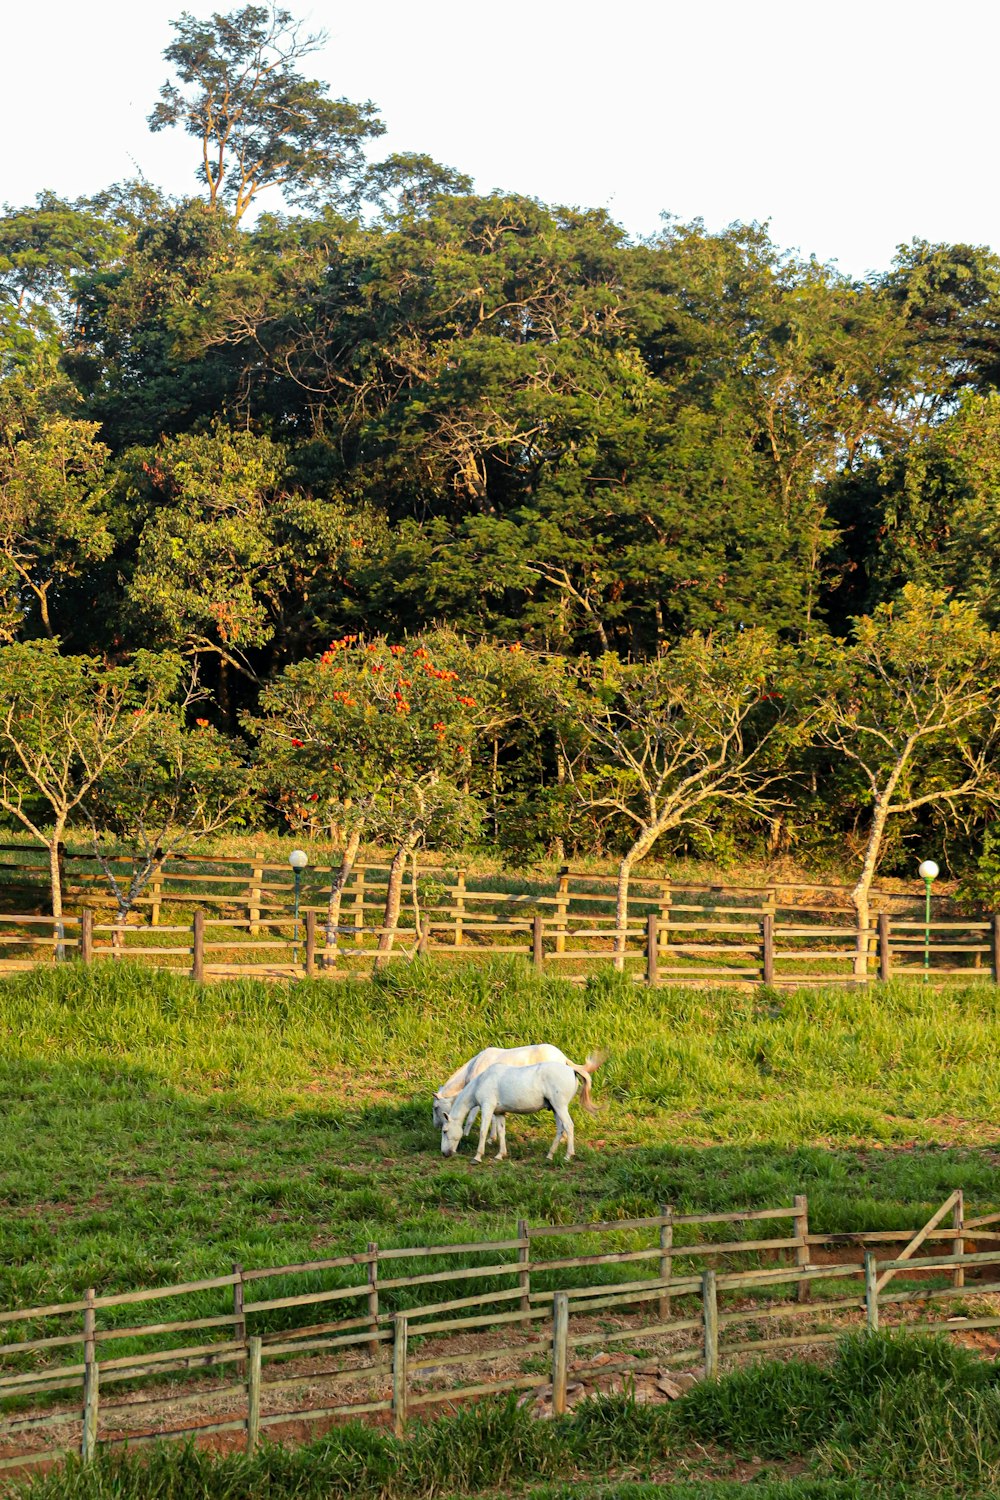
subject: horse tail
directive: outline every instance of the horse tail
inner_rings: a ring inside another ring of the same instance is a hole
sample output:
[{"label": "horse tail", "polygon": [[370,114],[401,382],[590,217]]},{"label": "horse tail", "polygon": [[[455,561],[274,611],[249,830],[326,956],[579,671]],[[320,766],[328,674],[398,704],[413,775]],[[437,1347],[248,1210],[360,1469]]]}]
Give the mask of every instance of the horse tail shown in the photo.
[{"label": "horse tail", "polygon": [[570,1062],[569,1066],[582,1080],[582,1087],[580,1099],[581,1107],[590,1113],[597,1113],[592,1100],[591,1083],[592,1076],[607,1058],[607,1053],[599,1050],[588,1055],[586,1062],[582,1065]]}]

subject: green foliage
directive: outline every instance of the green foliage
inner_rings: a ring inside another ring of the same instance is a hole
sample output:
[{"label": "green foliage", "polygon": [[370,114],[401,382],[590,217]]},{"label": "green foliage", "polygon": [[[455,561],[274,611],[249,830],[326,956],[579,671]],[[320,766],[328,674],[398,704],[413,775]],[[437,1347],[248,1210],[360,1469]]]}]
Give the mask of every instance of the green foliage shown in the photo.
[{"label": "green foliage", "polygon": [[46,421],[33,435],[11,431],[5,443],[0,432],[0,635],[8,641],[25,631],[28,598],[32,596],[42,630],[51,637],[54,633],[51,611],[67,581],[80,576],[111,553],[114,544],[104,512],[107,489],[106,466],[109,450],[97,440],[98,424],[68,419]]}]

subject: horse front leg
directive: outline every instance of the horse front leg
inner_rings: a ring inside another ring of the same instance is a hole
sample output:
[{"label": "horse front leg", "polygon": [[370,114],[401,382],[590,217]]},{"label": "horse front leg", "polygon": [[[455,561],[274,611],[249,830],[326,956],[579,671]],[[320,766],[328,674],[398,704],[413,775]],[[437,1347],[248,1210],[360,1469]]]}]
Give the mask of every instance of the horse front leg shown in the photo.
[{"label": "horse front leg", "polygon": [[494,1129],[496,1133],[496,1138],[498,1142],[497,1160],[503,1160],[507,1159],[506,1141],[506,1121],[504,1115],[494,1115]]},{"label": "horse front leg", "polygon": [[473,1159],[477,1163],[481,1163],[486,1145],[494,1113],[493,1104],[483,1104],[481,1108],[481,1121],[479,1139],[477,1152]]}]

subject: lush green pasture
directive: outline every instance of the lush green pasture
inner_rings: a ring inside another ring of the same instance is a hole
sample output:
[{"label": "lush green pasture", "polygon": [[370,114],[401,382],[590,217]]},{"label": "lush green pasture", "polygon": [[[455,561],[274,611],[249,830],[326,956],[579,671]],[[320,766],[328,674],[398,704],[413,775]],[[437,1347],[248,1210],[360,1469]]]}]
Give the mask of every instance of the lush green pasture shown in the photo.
[{"label": "lush green pasture", "polygon": [[[374,982],[196,986],[180,976],[110,964],[38,971],[2,982],[0,996],[0,1304],[14,1306],[78,1295],[87,1284],[109,1291],[218,1273],[239,1258],[247,1267],[279,1264],[353,1248],[506,1235],[520,1214],[535,1222],[640,1215],[667,1201],[686,1211],[788,1203],[794,1191],[808,1192],[812,1227],[837,1231],[917,1222],[956,1185],[964,1186],[971,1211],[1000,1205],[1000,1036],[998,992],[991,987],[945,992],[920,987],[777,994],[635,989],[609,973],[582,989],[535,977],[525,964],[485,967],[396,966]],[[511,1121],[508,1163],[443,1160],[430,1121],[429,1092],[455,1065],[483,1045],[545,1039],[579,1057],[602,1045],[612,1054],[597,1078],[598,1116],[577,1112],[579,1159],[547,1165],[548,1119]]]},{"label": "lush green pasture", "polygon": [[385,1431],[350,1423],[299,1449],[266,1445],[252,1457],[238,1452],[222,1459],[175,1444],[137,1455],[104,1452],[88,1470],[75,1463],[38,1481],[29,1492],[38,1500],[246,1500],[423,1500],[450,1495],[532,1496],[536,1500],[732,1500],[744,1485],[768,1500],[850,1500],[995,1496],[1000,1482],[1000,1367],[939,1340],[860,1335],[845,1338],[833,1361],[821,1367],[802,1362],[763,1363],[696,1386],[670,1406],[639,1406],[625,1396],[586,1401],[564,1420],[538,1421],[511,1400],[487,1401],[427,1424],[415,1422],[402,1442]]}]

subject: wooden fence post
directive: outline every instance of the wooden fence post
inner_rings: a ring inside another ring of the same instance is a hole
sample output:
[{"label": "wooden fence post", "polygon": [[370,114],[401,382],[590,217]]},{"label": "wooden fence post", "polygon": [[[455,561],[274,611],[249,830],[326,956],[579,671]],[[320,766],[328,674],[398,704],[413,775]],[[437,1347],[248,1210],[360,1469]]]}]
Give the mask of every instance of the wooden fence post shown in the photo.
[{"label": "wooden fence post", "polygon": [[767,985],[774,985],[774,917],[772,912],[766,910],[762,917],[762,982]]},{"label": "wooden fence post", "polygon": [[553,1300],[552,1390],[552,1416],[565,1415],[567,1384],[568,1356],[569,1294],[564,1291],[556,1291]]},{"label": "wooden fence post", "polygon": [[393,1385],[392,1394],[392,1408],[394,1433],[399,1439],[404,1435],[407,1416],[407,1349],[408,1321],[406,1313],[397,1313],[393,1315],[394,1329],[392,1376]]},{"label": "wooden fence post", "polygon": [[365,923],[364,910],[364,899],[366,884],[364,867],[355,866],[355,894],[353,906],[355,932],[354,937],[354,942],[356,946],[362,945],[364,940],[363,928]]},{"label": "wooden fence post", "polygon": [[660,920],[661,940],[662,944],[670,944],[670,932],[669,927],[672,902],[672,886],[669,876],[662,884],[661,891],[659,916]]},{"label": "wooden fence post", "polygon": [[714,1378],[718,1375],[719,1353],[716,1271],[710,1269],[703,1272],[702,1281],[703,1323],[705,1378]]},{"label": "wooden fence post", "polygon": [[95,1288],[86,1289],[83,1321],[84,1331],[84,1357],[83,1416],[81,1442],[81,1458],[84,1463],[90,1463],[96,1455],[98,1436],[99,1398],[99,1367],[97,1363],[95,1334],[96,1330]]},{"label": "wooden fence post", "polygon": [[648,985],[655,987],[658,983],[659,931],[659,919],[657,913],[651,912],[647,916],[646,955],[646,980]]},{"label": "wooden fence post", "polygon": [[457,873],[455,904],[456,909],[455,924],[454,947],[462,946],[463,938],[463,919],[465,911],[466,870],[461,868]]},{"label": "wooden fence post", "polygon": [[535,969],[542,970],[544,962],[544,938],[543,919],[540,914],[534,914],[532,921],[532,962]]},{"label": "wooden fence post", "polygon": [[879,1330],[877,1256],[871,1252],[865,1252],[865,1297],[867,1328],[871,1333]]},{"label": "wooden fence post", "polygon": [[557,953],[565,953],[567,916],[569,901],[569,871],[565,866],[560,872],[556,897],[556,911],[557,925],[555,949]]},{"label": "wooden fence post", "polygon": [[888,912],[880,912],[878,916],[879,981],[884,982],[889,982],[891,975],[890,918]]},{"label": "wooden fence post", "polygon": [[242,1277],[243,1267],[241,1263],[235,1261],[232,1265],[233,1275],[239,1278],[233,1282],[234,1341],[246,1343],[247,1338],[247,1330],[244,1309],[245,1291]]},{"label": "wooden fence post", "polygon": [[162,860],[154,865],[152,872],[150,916],[150,925],[155,926],[159,925],[162,897],[163,869]]},{"label": "wooden fence post", "polygon": [[[793,1222],[796,1239],[801,1243],[796,1244],[795,1253],[796,1265],[801,1268],[808,1268],[810,1263],[810,1253],[807,1241],[809,1230],[807,1194],[796,1194],[793,1201],[796,1212]],[[797,1302],[802,1303],[810,1300],[810,1282],[802,1279],[797,1286]]]},{"label": "wooden fence post", "polygon": [[[367,1302],[372,1334],[377,1336],[378,1328],[379,1302],[378,1281],[378,1246],[376,1242],[367,1242],[367,1252],[369,1257],[367,1272],[368,1287]],[[369,1353],[373,1363],[379,1363],[381,1355],[381,1342],[377,1337],[373,1337],[369,1344]]]},{"label": "wooden fence post", "polygon": [[520,1304],[520,1311],[525,1312],[530,1311],[530,1240],[528,1222],[520,1218],[517,1222],[517,1238],[524,1243],[518,1247],[517,1258],[519,1265],[523,1267],[518,1276],[518,1280],[521,1293]]},{"label": "wooden fence post", "polygon": [[198,982],[203,982],[205,977],[204,940],[205,912],[201,909],[197,909],[194,914],[192,931],[193,935],[192,979]]},{"label": "wooden fence post", "polygon": [[262,1340],[260,1336],[252,1336],[249,1341],[249,1355],[247,1375],[248,1396],[246,1435],[246,1452],[253,1453],[259,1439],[261,1390]]},{"label": "wooden fence post", "polygon": [[94,912],[91,907],[83,907],[81,914],[80,941],[80,959],[85,964],[90,964],[93,960]]},{"label": "wooden fence post", "polygon": [[[964,1194],[960,1188],[953,1210],[952,1218],[953,1228],[957,1231],[961,1231],[964,1227]],[[963,1266],[957,1265],[953,1271],[953,1286],[957,1288],[965,1287],[965,1272]],[[964,1256],[965,1251],[964,1240],[957,1234],[953,1242],[953,1255]]]},{"label": "wooden fence post", "polygon": [[255,936],[259,934],[259,926],[261,914],[264,854],[262,850],[256,850],[254,854],[248,898],[248,917],[250,934]]},{"label": "wooden fence post", "polygon": [[993,979],[994,983],[1000,984],[1000,914],[993,914],[991,926],[991,939]]},{"label": "wooden fence post", "polygon": [[305,912],[305,972],[307,977],[314,977],[316,968],[316,912],[310,909]]},{"label": "wooden fence post", "polygon": [[[661,1206],[661,1222],[659,1235],[660,1249],[660,1264],[659,1273],[661,1281],[669,1281],[672,1275],[673,1217],[673,1210],[670,1205]],[[659,1315],[662,1322],[670,1317],[671,1305],[671,1298],[669,1293],[664,1293],[659,1300]]]}]

